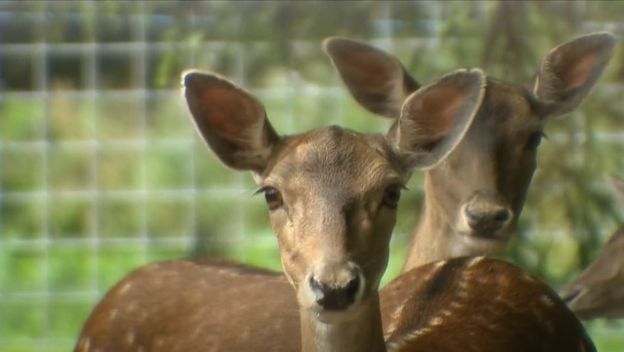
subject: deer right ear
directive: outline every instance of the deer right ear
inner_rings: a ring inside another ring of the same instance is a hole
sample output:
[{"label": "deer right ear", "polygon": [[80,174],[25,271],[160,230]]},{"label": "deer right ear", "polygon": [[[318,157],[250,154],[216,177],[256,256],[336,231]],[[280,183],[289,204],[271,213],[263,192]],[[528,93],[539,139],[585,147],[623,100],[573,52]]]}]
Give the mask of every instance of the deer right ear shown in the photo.
[{"label": "deer right ear", "polygon": [[611,33],[602,32],[587,35],[574,39],[555,48],[544,58],[536,75],[532,93],[546,106],[546,112],[550,115],[561,115],[569,112],[577,108],[588,94],[602,73],[613,54],[615,43],[615,38]]},{"label": "deer right ear", "polygon": [[365,108],[371,112],[385,117],[398,118],[400,114],[402,104],[407,96],[420,87],[419,83],[408,74],[397,58],[381,50],[363,43],[345,38],[332,37],[323,41],[323,47],[339,74],[342,80],[354,98]]},{"label": "deer right ear", "polygon": [[446,75],[436,82],[420,89],[409,96],[403,105],[400,118],[396,121],[388,133],[387,137],[396,150],[407,159],[407,167],[425,169],[433,167],[442,160],[458,145],[470,126],[481,104],[485,91],[486,79],[481,70],[459,70]]},{"label": "deer right ear", "polygon": [[230,167],[237,169],[248,170],[260,173],[265,169],[274,146],[280,139],[268,121],[263,106],[252,95],[225,79],[213,74],[198,72],[189,72],[184,75],[183,80],[186,100],[196,126],[205,140],[221,161]]}]

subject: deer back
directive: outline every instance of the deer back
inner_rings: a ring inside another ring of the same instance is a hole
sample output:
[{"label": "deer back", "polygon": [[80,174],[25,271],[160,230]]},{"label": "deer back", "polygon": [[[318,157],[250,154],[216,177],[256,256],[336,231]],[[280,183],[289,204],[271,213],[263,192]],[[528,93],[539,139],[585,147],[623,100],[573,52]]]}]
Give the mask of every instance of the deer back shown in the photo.
[{"label": "deer back", "polygon": [[111,289],[96,306],[85,323],[75,348],[75,352],[102,351],[128,352],[135,351],[199,352],[207,351],[298,351],[300,347],[299,319],[297,301],[292,289],[283,275],[226,261],[214,260],[179,260],[146,265],[129,274]]},{"label": "deer back", "polygon": [[400,276],[384,288],[381,302],[382,318],[386,326],[385,332],[388,351],[591,351],[595,350],[582,325],[553,290],[543,283],[515,266],[502,261],[480,257],[465,257],[436,262],[416,268]]}]

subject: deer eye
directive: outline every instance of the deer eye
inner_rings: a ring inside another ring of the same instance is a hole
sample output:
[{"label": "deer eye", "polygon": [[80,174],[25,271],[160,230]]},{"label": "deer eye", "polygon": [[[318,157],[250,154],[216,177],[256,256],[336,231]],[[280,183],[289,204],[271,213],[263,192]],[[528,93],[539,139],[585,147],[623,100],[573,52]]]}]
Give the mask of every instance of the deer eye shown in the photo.
[{"label": "deer eye", "polygon": [[405,187],[401,184],[392,184],[385,189],[383,196],[382,203],[386,206],[392,209],[396,209],[398,205],[399,199],[400,201],[401,192]]},{"label": "deer eye", "polygon": [[268,206],[270,210],[274,210],[281,207],[283,204],[283,200],[280,192],[276,188],[269,186],[264,186],[259,190],[255,193],[264,193],[265,199]]},{"label": "deer eye", "polygon": [[526,146],[527,149],[536,150],[540,144],[545,135],[544,133],[540,131],[541,132],[535,132],[530,135]]}]

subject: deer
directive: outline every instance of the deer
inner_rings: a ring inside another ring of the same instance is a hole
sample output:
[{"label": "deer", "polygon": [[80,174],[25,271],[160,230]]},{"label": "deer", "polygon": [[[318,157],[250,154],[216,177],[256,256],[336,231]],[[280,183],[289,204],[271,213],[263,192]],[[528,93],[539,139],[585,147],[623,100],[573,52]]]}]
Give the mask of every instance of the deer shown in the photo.
[{"label": "deer", "polygon": [[197,129],[217,157],[230,168],[251,171],[267,204],[270,221],[279,244],[283,275],[229,262],[180,260],[147,265],[128,275],[107,293],[86,321],[75,351],[305,351],[463,351],[469,348],[484,351],[512,351],[545,350],[590,351],[595,349],[579,321],[552,289],[511,264],[483,257],[464,257],[430,263],[399,276],[387,287],[388,300],[380,303],[379,282],[388,262],[390,241],[402,189],[414,170],[434,167],[455,149],[469,128],[484,97],[486,80],[480,69],[455,71],[407,96],[398,117],[385,135],[360,133],[334,125],[291,136],[279,136],[272,127],[260,102],[246,91],[219,75],[192,70],[183,77],[185,97]]},{"label": "deer", "polygon": [[[613,54],[615,39],[611,33],[599,32],[578,37],[555,47],[543,58],[529,87],[488,78],[484,101],[465,137],[449,156],[435,167],[426,171],[424,182],[424,202],[402,270],[404,272],[429,262],[453,257],[498,254],[505,248],[516,231],[518,221],[536,165],[537,150],[544,135],[544,127],[553,118],[564,115],[578,108],[598,80]],[[344,84],[353,97],[363,108],[376,115],[392,119],[399,118],[404,100],[421,86],[416,79],[410,76],[397,58],[373,46],[347,38],[333,37],[324,41],[324,48]]]},{"label": "deer", "polygon": [[[563,299],[580,319],[587,320],[598,318],[624,319],[624,225],[620,225],[604,245],[597,258],[568,285],[560,294]],[[623,204],[624,202],[624,180],[613,178],[612,183]]]}]

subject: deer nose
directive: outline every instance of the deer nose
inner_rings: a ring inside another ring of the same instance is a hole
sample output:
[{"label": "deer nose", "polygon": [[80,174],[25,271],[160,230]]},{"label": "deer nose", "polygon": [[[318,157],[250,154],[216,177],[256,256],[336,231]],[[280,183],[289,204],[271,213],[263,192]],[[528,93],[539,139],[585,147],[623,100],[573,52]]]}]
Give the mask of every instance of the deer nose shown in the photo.
[{"label": "deer nose", "polygon": [[355,272],[350,271],[347,277],[343,274],[339,280],[327,280],[320,279],[324,275],[316,276],[312,275],[309,279],[309,287],[317,304],[325,310],[334,311],[345,310],[356,301],[359,292],[362,284],[359,271]]},{"label": "deer nose", "polygon": [[469,226],[474,230],[478,232],[491,234],[499,230],[509,223],[513,214],[505,202],[495,195],[489,193],[481,192],[474,194],[464,208],[464,212]]}]

